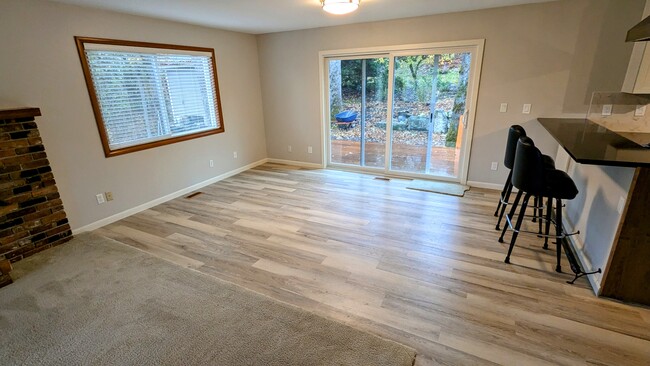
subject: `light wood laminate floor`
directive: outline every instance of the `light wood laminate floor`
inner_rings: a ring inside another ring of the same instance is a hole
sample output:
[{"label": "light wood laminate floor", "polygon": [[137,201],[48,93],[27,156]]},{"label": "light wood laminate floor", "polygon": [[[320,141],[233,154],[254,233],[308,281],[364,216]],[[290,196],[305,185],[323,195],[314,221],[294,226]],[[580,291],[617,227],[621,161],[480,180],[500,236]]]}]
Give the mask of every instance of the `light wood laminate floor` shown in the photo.
[{"label": "light wood laminate floor", "polygon": [[[503,263],[508,244],[499,244],[493,213],[498,192],[473,188],[463,198],[409,190],[405,179],[379,180],[370,175],[328,170],[310,170],[280,165],[267,164],[201,189],[202,193],[192,198],[178,198],[99,229],[95,232],[198,271],[244,286],[255,291],[413,347],[419,351],[416,365],[446,364],[451,365],[497,364],[528,365],[650,365],[650,310],[595,297],[584,278],[572,286],[565,283],[572,275],[554,273],[554,251],[543,251],[540,238],[521,234],[509,265]],[[563,262],[564,272],[571,272],[568,264]]]}]

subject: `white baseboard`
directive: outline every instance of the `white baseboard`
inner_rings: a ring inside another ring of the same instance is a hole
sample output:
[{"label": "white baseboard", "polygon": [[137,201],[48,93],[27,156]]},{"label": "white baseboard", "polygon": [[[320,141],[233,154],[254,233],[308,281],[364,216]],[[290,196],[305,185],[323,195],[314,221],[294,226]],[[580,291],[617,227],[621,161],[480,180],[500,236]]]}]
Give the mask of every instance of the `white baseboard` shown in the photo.
[{"label": "white baseboard", "polygon": [[71,230],[74,235],[94,230],[145,210],[184,195],[201,188],[238,174],[245,171],[266,163],[269,159],[265,158],[260,160],[239,168],[229,171],[217,176],[190,186],[169,194],[126,210],[78,228]]},{"label": "white baseboard", "polygon": [[287,165],[307,168],[318,169],[323,169],[324,167],[322,164],[305,162],[289,160],[277,159],[271,158],[267,158],[267,162],[271,163]]},{"label": "white baseboard", "polygon": [[467,185],[471,187],[482,188],[495,190],[502,191],[503,189],[503,184],[497,184],[484,182],[474,181],[467,181]]},{"label": "white baseboard", "polygon": [[[583,250],[584,244],[580,238],[580,235],[573,235],[567,237],[569,243],[572,247],[578,258],[577,258],[584,271],[590,271],[594,269],[593,265],[586,255]],[[589,281],[593,291],[598,296],[600,293],[600,278],[597,274],[585,276]],[[564,232],[574,232],[575,230],[572,224],[567,220],[567,216],[563,213],[564,216],[562,222]]]}]

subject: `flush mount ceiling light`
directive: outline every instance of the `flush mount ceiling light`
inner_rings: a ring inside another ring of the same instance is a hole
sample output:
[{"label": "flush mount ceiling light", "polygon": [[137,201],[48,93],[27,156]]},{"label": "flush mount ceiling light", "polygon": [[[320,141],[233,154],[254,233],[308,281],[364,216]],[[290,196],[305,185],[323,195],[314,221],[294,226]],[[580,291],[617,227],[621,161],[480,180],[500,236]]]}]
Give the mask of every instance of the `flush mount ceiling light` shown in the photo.
[{"label": "flush mount ceiling light", "polygon": [[359,6],[361,0],[320,0],[322,5],[323,10],[329,13],[339,15],[350,13],[356,10]]}]

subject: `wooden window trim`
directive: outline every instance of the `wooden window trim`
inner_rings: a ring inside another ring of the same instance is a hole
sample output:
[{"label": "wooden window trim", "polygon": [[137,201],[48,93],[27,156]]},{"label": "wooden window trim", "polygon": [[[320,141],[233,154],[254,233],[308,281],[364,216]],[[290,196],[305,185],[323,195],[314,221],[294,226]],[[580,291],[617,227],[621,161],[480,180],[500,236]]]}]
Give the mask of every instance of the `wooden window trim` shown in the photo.
[{"label": "wooden window trim", "polygon": [[[216,56],[213,48],[209,48],[179,45],[145,42],[101,38],[74,36],[92,106],[104,152],[106,158],[171,144],[225,132],[225,127],[223,118],[219,87],[216,64]],[[169,49],[187,51],[194,51],[210,53],[212,58],[211,62],[213,70],[215,93],[215,111],[218,115],[219,119],[219,127],[217,128],[155,141],[111,150],[108,139],[99,103],[90,71],[90,67],[85,55],[85,44],[87,43],[150,48]]]}]

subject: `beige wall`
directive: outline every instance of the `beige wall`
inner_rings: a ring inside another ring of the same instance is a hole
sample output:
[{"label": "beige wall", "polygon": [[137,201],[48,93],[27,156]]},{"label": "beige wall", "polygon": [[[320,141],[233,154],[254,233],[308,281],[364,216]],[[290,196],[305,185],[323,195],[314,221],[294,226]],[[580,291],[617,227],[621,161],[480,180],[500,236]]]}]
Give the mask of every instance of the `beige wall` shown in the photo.
[{"label": "beige wall", "polygon": [[[261,35],[258,39],[267,142],[269,157],[315,163],[321,163],[321,135],[318,52],[326,50],[484,38],[486,42],[468,180],[502,185],[508,172],[502,168],[495,172],[490,170],[491,161],[502,162],[507,128],[514,123],[523,124],[543,151],[553,153],[558,145],[535,121],[536,116],[559,116],[566,113],[586,113],[591,92],[595,90],[620,90],[632,45],[621,42],[635,12],[644,7],[641,0],[628,0],[624,2],[613,0],[571,0],[451,14]],[[529,116],[521,113],[523,103],[532,103],[532,112]],[[509,103],[508,113],[498,113],[501,102]],[[314,154],[307,154],[308,145],[314,146]],[[292,145],[293,153],[287,152],[287,145]]]},{"label": "beige wall", "polygon": [[[43,115],[37,121],[72,228],[77,228],[164,196],[266,157],[266,152],[256,38],[250,35],[108,12],[33,0],[3,0],[0,4],[0,99],[20,105],[40,107]],[[111,158],[104,157],[74,41],[75,35],[213,47],[216,54],[226,133]],[[94,195],[106,191],[113,191],[115,200],[98,206]],[[215,159],[215,168],[209,168],[209,159]],[[235,149],[239,155],[239,159],[232,159]]]}]

